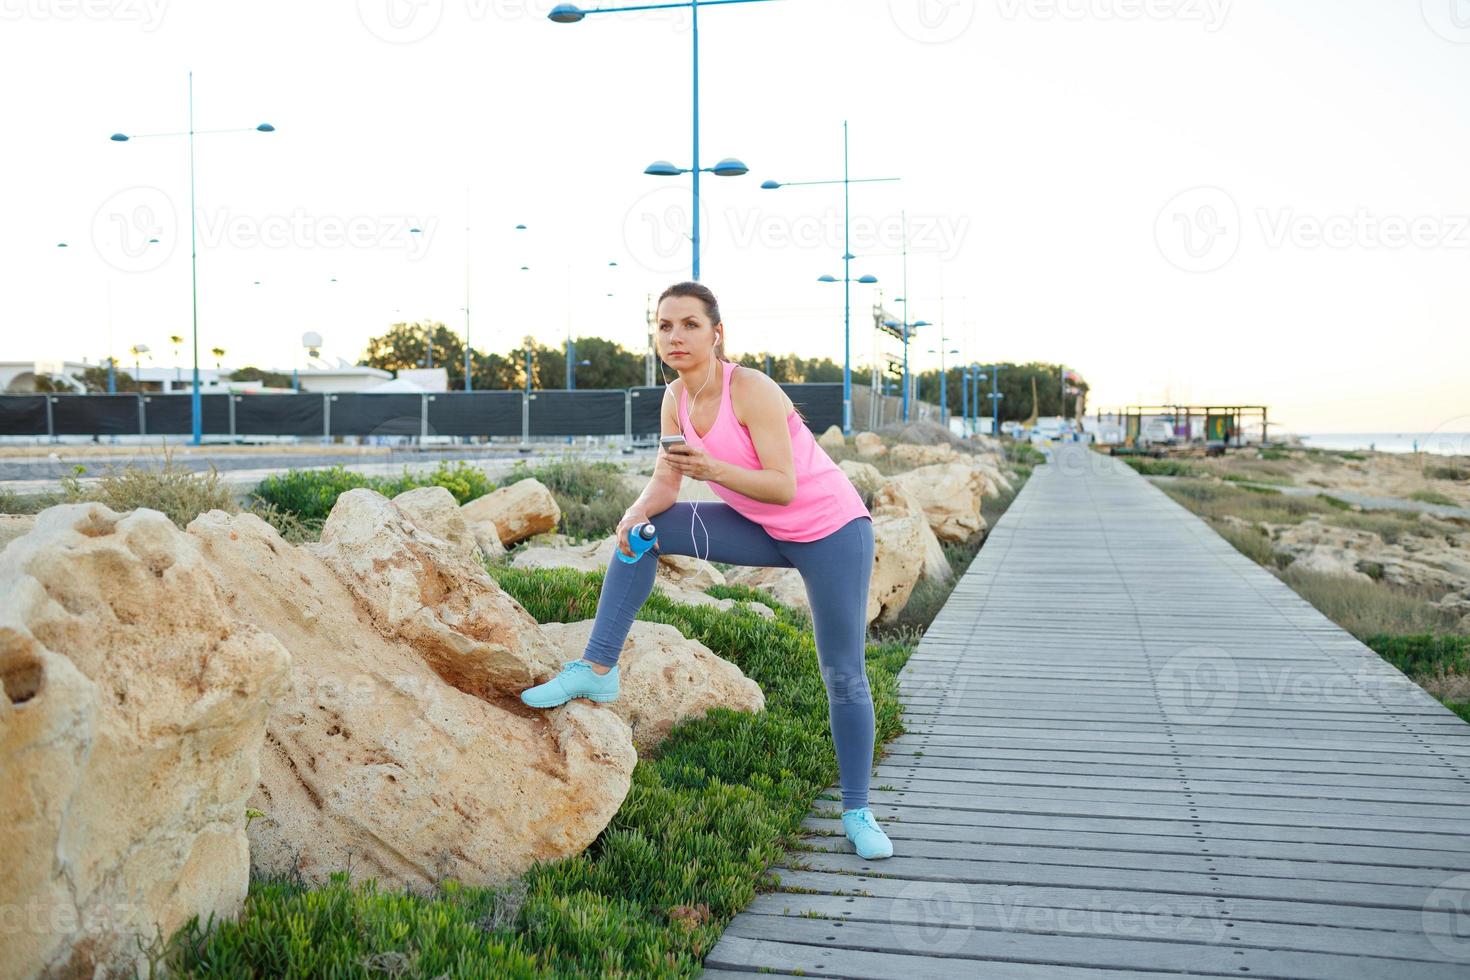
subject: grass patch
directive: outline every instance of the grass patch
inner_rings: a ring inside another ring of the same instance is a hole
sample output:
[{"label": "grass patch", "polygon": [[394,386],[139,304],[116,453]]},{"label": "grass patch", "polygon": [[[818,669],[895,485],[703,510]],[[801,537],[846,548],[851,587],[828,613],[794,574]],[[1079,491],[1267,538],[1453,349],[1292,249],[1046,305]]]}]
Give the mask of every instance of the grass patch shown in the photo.
[{"label": "grass patch", "polygon": [[1210,526],[1238,551],[1260,564],[1268,567],[1276,562],[1276,556],[1269,537],[1261,528],[1245,527],[1212,521]]},{"label": "grass patch", "polygon": [[1159,488],[1179,503],[1202,517],[1218,522],[1228,514],[1237,516],[1251,523],[1262,521],[1269,523],[1298,523],[1310,517],[1330,513],[1333,509],[1316,497],[1285,495],[1274,489],[1252,490],[1232,483],[1203,479],[1159,483]]},{"label": "grass patch", "polygon": [[234,512],[238,509],[231,492],[212,465],[207,472],[195,472],[175,462],[167,448],[160,462],[154,465],[109,466],[95,483],[82,484],[81,479],[87,472],[84,466],[76,465],[72,475],[61,478],[61,496],[53,503],[99,502],[117,513],[144,507],[161,512],[181,529],[201,513],[216,509]]},{"label": "grass patch", "polygon": [[461,505],[491,491],[495,485],[481,469],[466,461],[440,461],[434,470],[426,474],[414,475],[405,467],[401,475],[390,477],[370,477],[338,465],[326,468],[301,470],[292,469],[283,474],[271,475],[259,482],[252,492],[252,497],[263,511],[289,517],[304,526],[320,528],[340,495],[350,489],[369,488],[391,497],[411,489],[428,486],[445,486]]},{"label": "grass patch", "polygon": [[1427,478],[1454,481],[1461,481],[1470,480],[1470,467],[1456,461],[1448,464],[1429,464],[1424,467],[1424,474]]},{"label": "grass patch", "polygon": [[1424,489],[1414,491],[1409,494],[1410,499],[1426,503],[1451,506],[1457,506],[1457,502],[1446,495],[1437,491]]},{"label": "grass patch", "polygon": [[1361,640],[1375,634],[1404,634],[1452,632],[1457,620],[1453,614],[1433,604],[1440,595],[1429,589],[1414,589],[1383,582],[1366,582],[1341,576],[1311,572],[1289,566],[1280,573],[1283,580],[1328,618]]},{"label": "grass patch", "polygon": [[0,488],[0,514],[15,515],[33,515],[46,508],[65,501],[64,496],[57,492],[20,494],[4,488]]},{"label": "grass patch", "polygon": [[1142,475],[1153,476],[1195,477],[1201,475],[1200,471],[1190,464],[1179,460],[1158,459],[1142,456],[1119,456],[1122,460]]},{"label": "grass patch", "polygon": [[1381,656],[1464,720],[1470,723],[1470,636],[1454,634],[1421,633],[1409,635],[1373,634],[1363,640]]}]

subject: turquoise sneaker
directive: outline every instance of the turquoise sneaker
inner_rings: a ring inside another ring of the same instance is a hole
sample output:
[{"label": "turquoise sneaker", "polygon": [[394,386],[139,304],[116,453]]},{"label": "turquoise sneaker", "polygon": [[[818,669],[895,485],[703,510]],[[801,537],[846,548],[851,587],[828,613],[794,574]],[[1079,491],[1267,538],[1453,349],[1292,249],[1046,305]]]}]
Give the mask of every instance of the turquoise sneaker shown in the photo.
[{"label": "turquoise sneaker", "polygon": [[618,698],[620,687],[618,666],[613,666],[606,674],[600,675],[593,671],[591,663],[578,659],[563,663],[563,670],[549,681],[523,691],[520,696],[523,702],[531,707],[545,708],[557,706],[577,697],[585,697],[598,702],[612,702]]},{"label": "turquoise sneaker", "polygon": [[858,855],[864,859],[883,858],[891,856],[893,852],[892,843],[877,823],[871,810],[867,806],[843,811],[842,820],[847,837],[853,844]]}]

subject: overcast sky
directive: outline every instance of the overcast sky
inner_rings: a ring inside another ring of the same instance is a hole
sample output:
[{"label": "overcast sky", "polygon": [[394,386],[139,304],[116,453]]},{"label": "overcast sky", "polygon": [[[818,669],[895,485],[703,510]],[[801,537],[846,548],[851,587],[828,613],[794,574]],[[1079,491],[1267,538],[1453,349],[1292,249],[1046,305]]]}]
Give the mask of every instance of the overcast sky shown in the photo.
[{"label": "overcast sky", "polygon": [[[1074,366],[1092,385],[1092,410],[1142,402],[1263,403],[1292,431],[1469,430],[1470,138],[1463,102],[1470,89],[1470,3],[1462,0],[774,0],[700,8],[701,166],[735,155],[751,168],[745,177],[702,176],[702,280],[721,297],[729,352],[772,350],[843,359],[842,287],[816,278],[842,274],[842,185],[758,189],[761,181],[841,178],[843,120],[849,121],[851,176],[903,178],[851,186],[853,275],[877,274],[880,287],[853,286],[853,364],[872,356],[871,301],[903,294],[902,214],[907,214],[909,314],[937,323],[964,360],[1044,360]],[[190,331],[188,139],[176,136],[113,142],[107,136],[187,130],[188,71],[194,70],[195,129],[246,129],[196,136],[200,345],[226,348],[226,363],[291,368],[306,329],[323,334],[326,356],[353,359],[394,320],[434,317],[463,330],[468,247],[472,344],[505,352],[527,333],[555,345],[572,330],[641,347],[648,295],[690,274],[690,178],[643,175],[656,158],[691,165],[691,41],[689,10],[593,15],[574,25],[551,24],[546,0],[359,0],[355,3],[0,0],[0,118],[6,150],[0,263],[5,313],[0,359],[100,358],[146,342],[160,365],[174,363],[167,336]],[[911,363],[937,366],[938,327],[917,333]]]}]

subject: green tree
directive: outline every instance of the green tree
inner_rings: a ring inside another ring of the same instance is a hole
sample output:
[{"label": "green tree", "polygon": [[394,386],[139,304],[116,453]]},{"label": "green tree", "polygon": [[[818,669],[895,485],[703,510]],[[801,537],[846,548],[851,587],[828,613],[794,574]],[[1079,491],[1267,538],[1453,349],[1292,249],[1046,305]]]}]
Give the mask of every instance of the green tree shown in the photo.
[{"label": "green tree", "polygon": [[284,388],[292,388],[292,376],[282,372],[269,371],[251,366],[246,366],[234,370],[227,376],[230,381],[256,381],[265,386]]}]

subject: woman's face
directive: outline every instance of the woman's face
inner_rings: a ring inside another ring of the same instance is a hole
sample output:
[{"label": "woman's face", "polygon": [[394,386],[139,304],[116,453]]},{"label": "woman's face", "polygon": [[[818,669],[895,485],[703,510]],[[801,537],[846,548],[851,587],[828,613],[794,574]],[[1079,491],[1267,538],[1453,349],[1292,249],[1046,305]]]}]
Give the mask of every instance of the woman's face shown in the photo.
[{"label": "woman's face", "polygon": [[710,322],[703,301],[693,296],[669,296],[660,302],[657,314],[657,348],[660,358],[675,370],[684,371],[705,364],[713,354],[717,330]]}]

